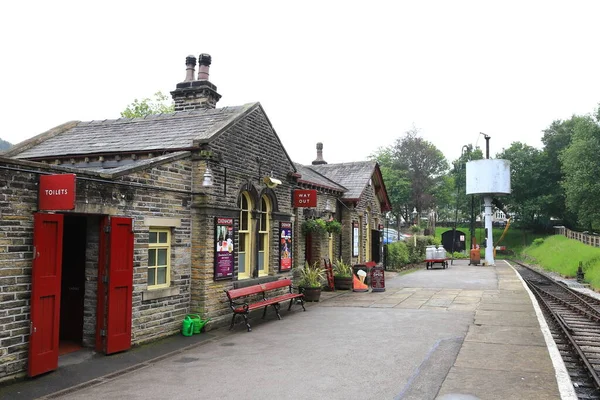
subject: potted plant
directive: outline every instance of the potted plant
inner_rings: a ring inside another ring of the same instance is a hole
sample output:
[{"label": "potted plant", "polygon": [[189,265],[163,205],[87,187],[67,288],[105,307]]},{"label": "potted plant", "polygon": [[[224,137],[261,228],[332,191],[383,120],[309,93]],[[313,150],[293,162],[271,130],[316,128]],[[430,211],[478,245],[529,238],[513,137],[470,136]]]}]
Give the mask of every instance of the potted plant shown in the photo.
[{"label": "potted plant", "polygon": [[342,226],[340,222],[332,219],[327,221],[326,222],[326,231],[331,234],[340,234],[342,230]]},{"label": "potted plant", "polygon": [[353,273],[352,268],[350,264],[346,263],[340,257],[335,263],[333,267],[334,273],[334,280],[335,288],[339,290],[348,290],[352,289],[353,277]]},{"label": "potted plant", "polygon": [[302,222],[301,227],[302,234],[306,236],[306,235],[316,233],[321,233],[326,232],[326,222],[321,219],[307,219]]},{"label": "potted plant", "polygon": [[325,276],[324,269],[321,268],[318,261],[311,265],[307,261],[303,267],[298,269],[298,278],[299,276],[298,284],[301,293],[304,293],[304,301],[319,301],[322,287]]}]

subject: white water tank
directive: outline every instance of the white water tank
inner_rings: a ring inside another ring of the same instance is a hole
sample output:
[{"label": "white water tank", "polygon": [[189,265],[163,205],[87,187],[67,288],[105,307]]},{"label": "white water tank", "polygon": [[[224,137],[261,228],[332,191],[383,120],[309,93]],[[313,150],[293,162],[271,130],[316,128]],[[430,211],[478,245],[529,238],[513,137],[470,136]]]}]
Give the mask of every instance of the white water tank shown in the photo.
[{"label": "white water tank", "polygon": [[510,161],[499,159],[484,159],[480,160],[470,161],[466,163],[466,194],[486,194],[507,195],[511,193],[510,174]]}]

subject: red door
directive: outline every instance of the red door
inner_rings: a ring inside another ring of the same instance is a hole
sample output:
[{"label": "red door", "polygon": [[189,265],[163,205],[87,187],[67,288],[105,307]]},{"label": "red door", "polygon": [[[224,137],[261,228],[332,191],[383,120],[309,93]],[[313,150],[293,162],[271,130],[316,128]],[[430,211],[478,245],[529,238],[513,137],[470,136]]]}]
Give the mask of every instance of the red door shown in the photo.
[{"label": "red door", "polygon": [[109,354],[129,349],[131,344],[132,306],[133,274],[133,248],[134,242],[132,218],[111,217],[108,232],[108,264],[107,273],[108,277],[107,312],[106,318],[107,326],[106,332],[105,353]]},{"label": "red door", "polygon": [[29,343],[28,376],[34,376],[57,369],[58,363],[60,310],[61,275],[63,230],[63,214],[47,214],[35,213],[34,218],[34,235],[33,239],[34,251],[32,267],[31,317],[31,325]]}]

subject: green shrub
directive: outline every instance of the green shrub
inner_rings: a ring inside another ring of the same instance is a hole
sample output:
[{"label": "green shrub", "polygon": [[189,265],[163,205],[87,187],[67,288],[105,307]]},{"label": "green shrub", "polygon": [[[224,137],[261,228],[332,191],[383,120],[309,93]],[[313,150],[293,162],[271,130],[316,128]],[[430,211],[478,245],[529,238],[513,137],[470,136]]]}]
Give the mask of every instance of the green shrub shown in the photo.
[{"label": "green shrub", "polygon": [[533,240],[533,244],[534,246],[538,246],[544,243],[544,238],[537,238]]},{"label": "green shrub", "polygon": [[406,242],[398,241],[399,242],[394,242],[387,245],[387,253],[386,266],[391,269],[398,269],[403,267],[409,263],[409,254],[408,247]]}]

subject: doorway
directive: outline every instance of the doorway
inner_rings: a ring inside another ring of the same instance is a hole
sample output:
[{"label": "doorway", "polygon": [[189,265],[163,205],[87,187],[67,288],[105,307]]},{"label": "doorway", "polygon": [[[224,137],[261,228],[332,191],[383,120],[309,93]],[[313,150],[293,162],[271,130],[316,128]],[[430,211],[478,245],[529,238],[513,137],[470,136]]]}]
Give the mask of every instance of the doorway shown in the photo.
[{"label": "doorway", "polygon": [[65,215],[64,221],[63,236],[60,312],[59,345],[59,356],[81,349],[83,344],[85,285],[87,234],[87,220],[85,216]]}]

